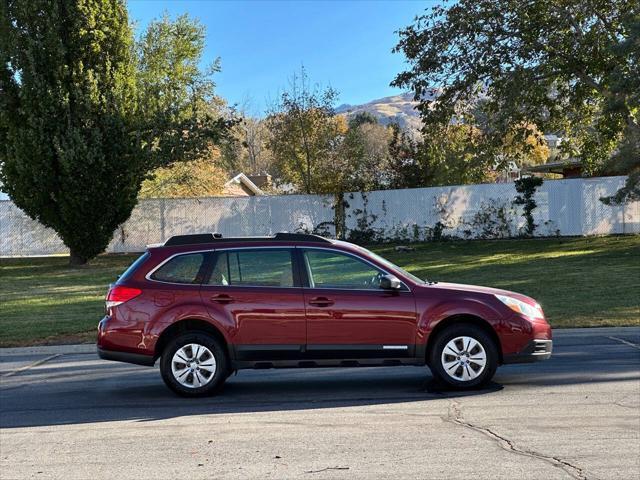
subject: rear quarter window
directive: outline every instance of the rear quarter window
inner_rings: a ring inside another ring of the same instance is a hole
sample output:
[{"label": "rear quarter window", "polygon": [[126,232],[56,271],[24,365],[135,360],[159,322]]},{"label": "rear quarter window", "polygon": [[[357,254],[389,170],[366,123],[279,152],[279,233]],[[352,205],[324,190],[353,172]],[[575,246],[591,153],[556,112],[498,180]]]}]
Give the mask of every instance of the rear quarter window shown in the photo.
[{"label": "rear quarter window", "polygon": [[119,280],[125,280],[132,276],[135,271],[150,257],[150,252],[145,252],[139,257],[119,276]]},{"label": "rear quarter window", "polygon": [[202,253],[195,253],[193,254],[181,254],[169,259],[152,273],[149,278],[156,281],[171,283],[190,284],[198,284],[202,282],[203,266],[205,255]]}]

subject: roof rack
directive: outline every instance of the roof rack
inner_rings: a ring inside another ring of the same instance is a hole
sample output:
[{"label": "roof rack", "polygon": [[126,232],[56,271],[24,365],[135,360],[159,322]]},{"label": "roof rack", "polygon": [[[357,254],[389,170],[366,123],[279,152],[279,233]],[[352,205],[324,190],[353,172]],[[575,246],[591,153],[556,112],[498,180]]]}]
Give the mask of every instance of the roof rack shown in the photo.
[{"label": "roof rack", "polygon": [[296,233],[278,232],[274,236],[254,237],[235,237],[223,238],[222,234],[218,233],[206,233],[198,234],[178,235],[170,237],[164,244],[164,246],[174,246],[196,244],[203,244],[221,242],[246,242],[269,241],[286,241],[303,242],[332,243],[327,239],[317,235]]}]

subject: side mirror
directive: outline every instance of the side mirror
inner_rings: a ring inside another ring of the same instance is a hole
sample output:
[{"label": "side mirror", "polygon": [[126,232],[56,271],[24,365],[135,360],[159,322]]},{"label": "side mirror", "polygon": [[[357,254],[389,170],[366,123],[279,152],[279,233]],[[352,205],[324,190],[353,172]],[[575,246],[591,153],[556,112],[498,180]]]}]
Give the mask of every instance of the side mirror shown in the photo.
[{"label": "side mirror", "polygon": [[384,275],[380,278],[380,288],[387,290],[399,290],[402,285],[399,279],[393,275],[388,274]]}]

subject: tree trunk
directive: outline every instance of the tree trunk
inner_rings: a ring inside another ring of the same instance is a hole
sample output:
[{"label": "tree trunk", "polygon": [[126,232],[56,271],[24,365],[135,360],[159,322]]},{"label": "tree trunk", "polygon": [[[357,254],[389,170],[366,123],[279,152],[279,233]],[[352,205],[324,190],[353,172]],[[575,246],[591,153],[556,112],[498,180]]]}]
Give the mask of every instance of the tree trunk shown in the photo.
[{"label": "tree trunk", "polygon": [[79,253],[74,249],[70,247],[69,266],[74,267],[81,267],[85,266],[88,260],[87,258]]},{"label": "tree trunk", "polygon": [[336,238],[344,241],[346,234],[346,224],[345,211],[344,194],[341,192],[334,194],[334,223]]}]

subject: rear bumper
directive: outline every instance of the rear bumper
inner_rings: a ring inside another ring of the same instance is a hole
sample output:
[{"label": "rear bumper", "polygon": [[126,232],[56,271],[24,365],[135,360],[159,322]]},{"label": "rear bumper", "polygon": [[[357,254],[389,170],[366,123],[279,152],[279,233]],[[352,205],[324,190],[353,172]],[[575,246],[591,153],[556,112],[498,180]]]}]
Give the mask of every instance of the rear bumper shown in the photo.
[{"label": "rear bumper", "polygon": [[129,363],[140,365],[149,366],[153,366],[155,362],[154,357],[149,355],[136,354],[127,352],[123,352],[108,350],[103,349],[98,347],[98,354],[101,359],[124,362]]},{"label": "rear bumper", "polygon": [[552,354],[553,344],[552,340],[540,339],[533,339],[519,352],[514,354],[504,355],[503,364],[524,363],[529,363],[546,360],[550,358]]}]

